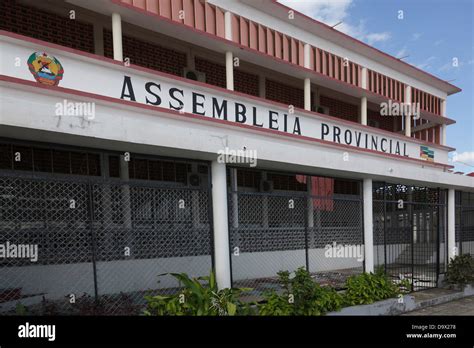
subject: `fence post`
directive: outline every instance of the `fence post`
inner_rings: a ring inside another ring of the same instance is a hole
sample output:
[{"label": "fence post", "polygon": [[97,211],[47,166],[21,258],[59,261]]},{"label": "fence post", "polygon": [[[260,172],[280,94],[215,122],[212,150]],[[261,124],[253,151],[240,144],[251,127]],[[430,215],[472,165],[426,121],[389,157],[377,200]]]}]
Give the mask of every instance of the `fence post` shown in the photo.
[{"label": "fence post", "polygon": [[[436,265],[437,263],[436,274],[436,283],[437,285],[439,280],[440,266],[440,245],[441,247],[440,238],[441,229],[440,222],[440,208],[441,192],[439,188],[437,190],[437,195],[438,201],[436,206],[437,208],[437,224],[436,222],[437,228],[436,234],[437,238],[437,247],[436,245],[437,253],[437,258]],[[434,220],[433,223],[434,225]]]},{"label": "fence post", "polygon": [[88,186],[88,198],[89,196],[88,204],[89,222],[89,226],[91,237],[91,243],[92,259],[93,271],[94,289],[95,301],[98,302],[98,284],[97,279],[96,256],[96,241],[94,229],[93,225],[94,215],[94,207],[93,192],[92,185],[89,181]]},{"label": "fence post", "polygon": [[385,274],[387,274],[387,212],[386,191],[386,184],[384,181],[383,192],[383,219],[384,217],[383,224],[383,229],[384,249],[384,266]]},{"label": "fence post", "polygon": [[448,202],[447,206],[448,214],[448,236],[447,240],[448,248],[448,264],[450,259],[456,257],[455,240],[455,189],[448,189]]},{"label": "fence post", "polygon": [[412,293],[415,289],[414,280],[414,243],[415,235],[413,227],[414,223],[414,206],[412,201],[412,197],[411,193],[412,187],[410,189],[408,206],[409,220],[410,229],[411,253],[411,261],[410,259],[411,265],[411,279]]},{"label": "fence post", "polygon": [[363,181],[363,194],[364,216],[364,249],[365,259],[365,272],[369,273],[374,271],[374,260],[373,253],[374,249],[373,240],[373,205],[372,182],[372,178],[365,178]]},{"label": "fence post", "polygon": [[212,189],[212,200],[214,239],[215,271],[217,283],[220,289],[231,287],[231,278],[230,255],[229,240],[228,217],[227,187],[226,172],[226,165],[217,161],[213,161],[211,165]]}]

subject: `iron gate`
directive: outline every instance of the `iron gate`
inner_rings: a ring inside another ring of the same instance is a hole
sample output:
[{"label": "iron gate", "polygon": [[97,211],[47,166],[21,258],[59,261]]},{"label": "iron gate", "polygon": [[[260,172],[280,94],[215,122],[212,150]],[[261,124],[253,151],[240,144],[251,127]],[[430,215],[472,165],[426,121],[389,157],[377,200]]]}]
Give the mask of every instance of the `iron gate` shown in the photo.
[{"label": "iron gate", "polygon": [[373,207],[375,262],[377,267],[383,267],[386,273],[396,281],[407,279],[410,283],[413,291],[436,287],[438,282],[438,275],[444,271],[445,267],[446,243],[446,207],[445,202],[446,198],[445,191],[430,188],[381,183],[374,183],[374,196]]},{"label": "iron gate", "polygon": [[457,254],[469,254],[474,257],[474,193],[464,192],[457,191],[455,199],[456,207],[455,228],[456,226],[455,232],[456,246],[458,250]]},{"label": "iron gate", "polygon": [[211,203],[208,189],[147,182],[126,182],[118,180],[98,180],[79,178],[68,178],[29,176],[20,177],[2,173],[0,177],[0,245],[37,245],[38,260],[11,257],[0,259],[0,311],[4,313],[15,313],[15,306],[19,302],[31,309],[31,313],[48,314],[138,314],[144,306],[144,295],[175,291],[179,285],[172,277],[157,275],[170,272],[184,272],[192,276],[207,275],[212,267],[212,229],[210,215]]},{"label": "iron gate", "polygon": [[[279,271],[293,271],[300,267],[306,268],[319,283],[332,285],[337,288],[343,287],[347,276],[363,272],[363,255],[331,255],[332,248],[341,247],[353,248],[363,252],[363,235],[362,204],[360,194],[346,195],[336,193],[315,195],[310,191],[305,192],[297,191],[290,192],[278,191],[266,192],[262,190],[251,192],[243,190],[239,191],[231,188],[228,195],[229,217],[229,235],[233,286],[253,288],[258,293],[278,286],[276,276]],[[359,189],[361,183],[355,182]]]}]

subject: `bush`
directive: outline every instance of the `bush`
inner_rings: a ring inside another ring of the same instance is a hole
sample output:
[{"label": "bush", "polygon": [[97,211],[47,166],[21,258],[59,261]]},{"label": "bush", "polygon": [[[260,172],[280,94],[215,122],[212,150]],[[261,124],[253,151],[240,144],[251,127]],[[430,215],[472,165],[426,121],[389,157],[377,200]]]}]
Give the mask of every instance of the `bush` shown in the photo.
[{"label": "bush", "polygon": [[464,254],[462,255],[456,256],[450,260],[446,273],[446,281],[451,284],[455,284],[464,285],[474,281],[474,259],[468,254]]},{"label": "bush", "polygon": [[264,294],[264,302],[258,305],[258,313],[261,315],[321,315],[329,311],[340,310],[342,303],[342,297],[332,287],[322,287],[312,279],[310,273],[303,268],[299,268],[295,273],[294,277],[290,279],[290,272],[281,270],[278,274],[283,291],[280,295],[274,290]]},{"label": "bush", "polygon": [[175,273],[169,273],[181,283],[183,290],[179,293],[173,295],[165,296],[160,295],[154,296],[146,296],[147,306],[144,315],[174,315],[179,316],[183,315],[198,316],[207,316],[249,314],[250,308],[239,301],[238,298],[242,291],[246,291],[251,289],[218,289],[214,273],[212,270],[210,275],[205,277],[191,278],[184,273],[179,274]]},{"label": "bush", "polygon": [[349,306],[367,304],[386,299],[395,297],[401,293],[401,292],[397,285],[392,282],[383,272],[378,272],[376,273],[364,273],[348,278],[346,282],[346,286],[347,290],[344,294],[344,305]]}]

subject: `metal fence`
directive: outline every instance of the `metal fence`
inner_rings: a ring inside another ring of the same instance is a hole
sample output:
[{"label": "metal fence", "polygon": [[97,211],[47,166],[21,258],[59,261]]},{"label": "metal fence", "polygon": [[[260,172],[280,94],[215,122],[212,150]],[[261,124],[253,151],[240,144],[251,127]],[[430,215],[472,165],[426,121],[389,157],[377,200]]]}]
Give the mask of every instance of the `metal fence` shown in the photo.
[{"label": "metal fence", "polygon": [[251,287],[258,293],[273,288],[277,289],[277,271],[294,271],[300,267],[307,269],[318,283],[331,285],[337,288],[342,288],[348,276],[363,272],[363,237],[362,204],[360,195],[340,195],[336,194],[317,196],[304,192],[239,192],[234,190],[229,192],[229,226],[232,275],[233,285],[237,287]]},{"label": "metal fence", "polygon": [[469,254],[474,257],[474,193],[462,192],[458,191],[456,194],[455,230],[455,234],[456,246],[458,250],[458,254]]},{"label": "metal fence", "polygon": [[436,287],[439,274],[444,272],[446,263],[446,196],[445,192],[437,189],[380,183],[374,183],[374,199],[373,203],[374,231],[375,265],[382,268],[396,281],[406,279],[410,282],[412,291]]},{"label": "metal fence", "polygon": [[[170,272],[184,272],[192,276],[207,275],[212,267],[212,229],[210,215],[210,195],[207,189],[195,189],[182,186],[144,182],[100,181],[81,178],[67,179],[30,177],[17,177],[1,174],[0,179],[0,245],[7,249],[21,251],[15,255],[11,252],[4,258],[0,258],[0,310],[3,314],[17,312],[19,302],[34,314],[138,314],[144,308],[144,295],[175,291],[179,285],[170,275],[158,276]],[[33,255],[37,245],[37,256]]]}]

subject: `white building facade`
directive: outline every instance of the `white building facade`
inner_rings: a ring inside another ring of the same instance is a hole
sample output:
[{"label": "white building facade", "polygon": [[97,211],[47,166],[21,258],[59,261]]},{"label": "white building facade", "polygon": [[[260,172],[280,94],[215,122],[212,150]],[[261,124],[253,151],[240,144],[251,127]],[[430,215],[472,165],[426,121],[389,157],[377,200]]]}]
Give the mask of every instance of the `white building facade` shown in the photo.
[{"label": "white building facade", "polygon": [[[460,252],[474,253],[473,210],[474,177],[453,174],[447,156],[453,149],[446,144],[446,126],[455,122],[446,115],[447,97],[460,89],[273,1],[227,0],[69,1],[6,1],[2,6],[0,96],[1,243],[5,246],[38,245],[38,261],[7,257],[0,261],[0,307],[7,312],[19,299],[34,306],[43,297],[54,301],[71,294],[105,298],[112,304],[122,292],[137,300],[147,291],[161,291],[179,286],[165,272],[184,272],[194,276],[206,275],[214,267],[219,287],[244,286],[265,290],[279,270],[308,269],[318,281],[340,287],[348,275],[383,267],[393,278],[410,280],[414,291],[438,285],[450,257]],[[418,115],[397,114],[397,106],[419,105]],[[395,105],[388,117],[380,110]]]}]

